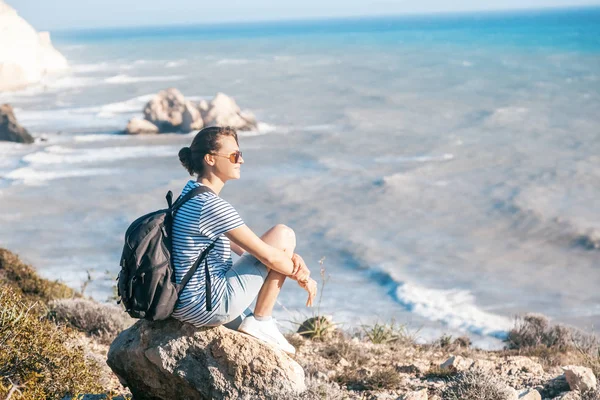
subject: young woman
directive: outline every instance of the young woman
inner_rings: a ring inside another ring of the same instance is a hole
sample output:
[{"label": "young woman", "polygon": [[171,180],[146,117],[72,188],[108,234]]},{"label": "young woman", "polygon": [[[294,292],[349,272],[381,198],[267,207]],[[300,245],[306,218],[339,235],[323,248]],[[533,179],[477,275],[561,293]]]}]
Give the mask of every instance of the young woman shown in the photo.
[{"label": "young woman", "polygon": [[[182,190],[182,196],[191,190],[202,185],[209,189],[186,202],[176,213],[173,224],[173,258],[176,280],[180,282],[202,252],[211,244],[215,244],[207,256],[211,289],[210,302],[213,310],[207,311],[207,295],[204,263],[199,266],[181,294],[173,315],[177,319],[199,326],[215,326],[222,325],[244,332],[292,354],[296,351],[279,331],[271,315],[276,299],[287,276],[292,279],[308,292],[307,306],[311,306],[317,290],[317,284],[310,276],[310,272],[302,258],[294,252],[296,240],[294,231],[285,225],[276,225],[260,237],[246,226],[234,208],[218,195],[228,180],[240,178],[240,169],[244,161],[240,150],[236,131],[228,127],[209,127],[203,129],[195,136],[190,147],[183,147],[179,153],[181,163],[196,180],[190,180]],[[242,257],[233,265],[231,255],[232,250]],[[257,303],[253,312],[248,308],[255,299]]]}]

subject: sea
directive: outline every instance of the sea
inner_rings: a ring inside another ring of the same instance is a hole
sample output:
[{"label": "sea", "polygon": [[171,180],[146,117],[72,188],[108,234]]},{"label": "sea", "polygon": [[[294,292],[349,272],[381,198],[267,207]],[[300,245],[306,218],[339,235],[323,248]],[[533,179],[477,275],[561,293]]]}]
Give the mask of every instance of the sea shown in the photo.
[{"label": "sea", "polygon": [[378,322],[403,326],[420,341],[431,341],[443,335],[469,336],[478,348],[499,348],[518,316],[539,312],[552,320],[594,333],[600,323],[600,7],[502,12],[445,14],[53,31],[53,44],[70,61],[70,71],[19,91],[0,93],[0,102],[12,104],[18,121],[37,138],[33,145],[0,142],[0,245],[17,253],[45,278],[56,279],[102,302],[111,302],[126,228],[137,216],[164,207],[167,190],[178,194],[190,177],[178,161],[178,149],[191,143],[195,133],[128,136],[121,133],[130,118],[141,117],[144,104],[161,90],[175,86],[191,101],[210,100],[219,91],[233,97],[241,107],[254,113],[260,123],[255,131],[239,133],[245,161],[240,179],[228,182],[220,195],[236,208],[248,226],[259,235],[280,222],[294,229],[297,237],[296,252],[303,256],[320,286],[314,308],[305,307],[306,293],[292,281],[285,282],[273,314],[288,331],[310,315],[330,315],[341,329],[361,331]]}]

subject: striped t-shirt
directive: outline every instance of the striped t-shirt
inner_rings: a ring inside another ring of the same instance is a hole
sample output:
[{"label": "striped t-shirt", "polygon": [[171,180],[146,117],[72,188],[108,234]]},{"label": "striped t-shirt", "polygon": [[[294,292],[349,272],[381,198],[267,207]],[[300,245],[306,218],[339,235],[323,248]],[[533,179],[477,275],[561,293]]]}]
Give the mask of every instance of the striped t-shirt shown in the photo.
[{"label": "striped t-shirt", "polygon": [[[172,315],[179,320],[191,323],[197,326],[203,326],[212,318],[218,308],[226,288],[225,274],[232,266],[230,242],[224,233],[244,224],[236,210],[227,202],[212,192],[204,192],[190,199],[178,209],[173,222],[173,241],[172,256],[176,280],[179,284],[185,275],[205,248],[217,239],[215,246],[208,254],[208,260],[212,289],[211,297],[212,311],[206,311],[206,294],[204,262],[199,266],[182,292],[179,300]],[[181,192],[182,196],[194,188],[201,186],[198,182],[190,180]]]}]

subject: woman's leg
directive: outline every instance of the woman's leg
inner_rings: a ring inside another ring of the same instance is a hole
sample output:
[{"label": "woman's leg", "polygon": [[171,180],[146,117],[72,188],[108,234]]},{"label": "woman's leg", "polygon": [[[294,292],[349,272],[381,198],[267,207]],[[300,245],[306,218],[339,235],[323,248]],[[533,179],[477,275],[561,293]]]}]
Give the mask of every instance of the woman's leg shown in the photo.
[{"label": "woman's leg", "polygon": [[[257,299],[255,313],[260,318],[270,316],[284,280],[285,276],[273,270],[270,270],[253,256],[245,252],[241,259],[237,261],[227,274],[229,296],[224,307],[227,311],[227,315],[237,317],[224,325],[236,331],[241,323],[252,311],[248,308],[255,299]],[[276,225],[260,237],[269,244],[282,250],[291,257],[295,248],[296,240],[293,230],[285,225]]]},{"label": "woman's leg", "polygon": [[[267,277],[258,294],[255,307],[254,314],[257,318],[271,316],[275,303],[286,277],[284,274],[270,269]],[[294,252],[296,245],[296,239],[294,231],[285,225],[280,224],[275,226],[260,237],[266,243],[283,251],[291,258]]]}]

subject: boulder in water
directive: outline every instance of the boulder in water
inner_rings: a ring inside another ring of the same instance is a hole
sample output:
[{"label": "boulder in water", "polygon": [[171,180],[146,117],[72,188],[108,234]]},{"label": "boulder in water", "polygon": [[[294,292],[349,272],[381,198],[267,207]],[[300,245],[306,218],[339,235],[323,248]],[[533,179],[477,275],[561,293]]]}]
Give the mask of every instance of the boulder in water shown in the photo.
[{"label": "boulder in water", "polygon": [[0,106],[0,140],[24,143],[33,143],[34,141],[33,137],[28,132],[25,128],[18,124],[12,108],[9,104],[4,104]]}]

